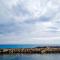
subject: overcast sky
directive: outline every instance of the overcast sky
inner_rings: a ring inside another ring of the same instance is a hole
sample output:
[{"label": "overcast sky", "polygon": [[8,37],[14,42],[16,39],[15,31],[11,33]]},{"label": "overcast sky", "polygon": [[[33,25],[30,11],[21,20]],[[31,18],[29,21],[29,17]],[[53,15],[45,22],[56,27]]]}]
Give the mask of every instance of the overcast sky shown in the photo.
[{"label": "overcast sky", "polygon": [[0,0],[0,44],[60,44],[60,0]]}]

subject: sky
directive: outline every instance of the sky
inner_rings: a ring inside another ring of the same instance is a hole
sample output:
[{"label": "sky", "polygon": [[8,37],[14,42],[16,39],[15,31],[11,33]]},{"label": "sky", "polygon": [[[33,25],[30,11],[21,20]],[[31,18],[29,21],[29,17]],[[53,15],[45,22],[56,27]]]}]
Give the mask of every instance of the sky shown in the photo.
[{"label": "sky", "polygon": [[60,44],[60,0],[0,0],[0,44]]}]

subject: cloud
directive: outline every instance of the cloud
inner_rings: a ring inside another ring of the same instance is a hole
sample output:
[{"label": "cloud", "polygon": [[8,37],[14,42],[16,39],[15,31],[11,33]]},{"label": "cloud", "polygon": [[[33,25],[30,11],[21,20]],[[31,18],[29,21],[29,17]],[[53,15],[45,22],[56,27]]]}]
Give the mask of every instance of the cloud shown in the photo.
[{"label": "cloud", "polygon": [[[4,13],[3,14],[5,14],[5,15],[8,14],[7,16],[11,17],[11,18],[15,18],[19,22],[19,19],[21,21],[21,20],[25,21],[26,20],[32,19],[34,20],[42,17],[42,20],[43,18],[46,18],[46,20],[49,20],[50,19],[51,20],[51,18],[53,18],[59,11],[60,4],[59,3],[60,1],[56,2],[56,0],[54,0],[52,1],[52,0],[44,0],[44,2],[41,0],[36,1],[36,0],[29,0],[28,2],[27,0],[15,0],[15,1],[14,0],[10,0],[8,1],[6,0],[6,2],[2,0],[0,0],[1,4],[2,7],[1,7],[2,9],[1,9]],[[11,8],[10,8],[11,5]],[[5,13],[7,13],[5,14]],[[40,20],[41,20],[41,19]]]},{"label": "cloud", "polygon": [[[60,35],[60,1],[55,0],[51,1],[53,0],[7,0],[3,1],[5,0],[0,0],[0,41],[2,44],[7,43],[11,43],[11,41],[13,45],[14,43],[18,44],[20,43],[30,44],[28,43],[32,44],[35,40],[36,41],[35,44],[40,44],[38,43],[42,44],[40,43],[45,44],[50,44],[52,42],[53,45],[54,43],[54,41],[58,43]],[[58,42],[57,40],[58,38]],[[46,43],[43,43],[44,42]]]}]

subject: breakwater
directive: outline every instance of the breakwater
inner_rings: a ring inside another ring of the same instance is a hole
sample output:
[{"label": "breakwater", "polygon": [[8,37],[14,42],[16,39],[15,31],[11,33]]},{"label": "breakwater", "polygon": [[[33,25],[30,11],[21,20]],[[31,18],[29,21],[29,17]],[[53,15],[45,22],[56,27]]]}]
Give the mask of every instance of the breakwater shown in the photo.
[{"label": "breakwater", "polygon": [[60,48],[12,48],[8,49],[0,49],[0,54],[9,54],[18,53],[22,54],[20,53],[25,54],[23,53],[28,54],[40,53],[38,54],[47,53],[60,53]]}]

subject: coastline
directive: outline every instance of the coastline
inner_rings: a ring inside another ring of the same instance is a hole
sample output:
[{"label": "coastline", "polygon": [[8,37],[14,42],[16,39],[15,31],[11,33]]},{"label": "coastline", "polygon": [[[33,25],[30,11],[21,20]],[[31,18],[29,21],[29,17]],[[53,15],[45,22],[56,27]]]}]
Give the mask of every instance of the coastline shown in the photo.
[{"label": "coastline", "polygon": [[56,53],[60,53],[60,48],[6,48],[4,49],[0,48],[0,54],[12,54],[16,53],[25,54],[44,54],[47,53],[45,54]]}]

